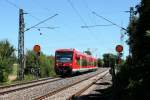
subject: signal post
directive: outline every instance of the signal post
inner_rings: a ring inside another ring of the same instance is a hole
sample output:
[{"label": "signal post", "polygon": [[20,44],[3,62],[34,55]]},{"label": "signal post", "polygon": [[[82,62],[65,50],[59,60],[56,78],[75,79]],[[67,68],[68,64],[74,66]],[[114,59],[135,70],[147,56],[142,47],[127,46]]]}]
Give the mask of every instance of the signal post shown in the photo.
[{"label": "signal post", "polygon": [[[111,72],[113,84],[113,99],[118,100],[118,96],[115,95],[118,94],[119,90],[118,92],[117,84],[118,85],[116,78],[115,71],[115,67],[114,65],[111,69]],[[120,65],[121,63],[121,59],[122,55],[123,47],[122,45],[117,45],[116,48],[117,55],[116,62],[116,66]]]},{"label": "signal post", "polygon": [[36,60],[35,58],[36,68],[34,70],[34,75],[38,78],[40,73],[40,69],[39,58],[41,50],[41,49],[40,45],[34,45],[33,50],[35,53]]}]

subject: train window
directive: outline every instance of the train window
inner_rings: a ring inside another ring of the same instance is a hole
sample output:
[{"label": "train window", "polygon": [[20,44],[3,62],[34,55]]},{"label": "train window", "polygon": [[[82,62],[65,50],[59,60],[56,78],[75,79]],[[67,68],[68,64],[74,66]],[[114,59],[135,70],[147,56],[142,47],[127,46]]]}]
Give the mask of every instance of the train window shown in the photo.
[{"label": "train window", "polygon": [[87,66],[87,60],[86,59],[82,59],[82,64],[83,66]]},{"label": "train window", "polygon": [[93,61],[90,61],[90,64],[88,65],[93,66]]},{"label": "train window", "polygon": [[94,66],[97,66],[97,62],[95,60],[94,62]]},{"label": "train window", "polygon": [[80,57],[78,56],[76,56],[76,61],[77,65],[80,65]]},{"label": "train window", "polygon": [[90,62],[91,61],[87,60],[87,65],[90,66]]},{"label": "train window", "polygon": [[73,57],[73,52],[56,52],[55,57],[56,55],[56,61],[59,62],[71,62]]}]

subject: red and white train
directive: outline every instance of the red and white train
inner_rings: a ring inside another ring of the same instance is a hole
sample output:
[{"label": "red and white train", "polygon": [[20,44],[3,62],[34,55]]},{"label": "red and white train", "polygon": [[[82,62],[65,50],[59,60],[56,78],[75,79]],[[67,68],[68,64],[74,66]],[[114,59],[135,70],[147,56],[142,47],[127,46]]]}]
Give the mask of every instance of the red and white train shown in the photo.
[{"label": "red and white train", "polygon": [[55,55],[55,72],[59,75],[70,75],[77,72],[83,72],[87,71],[96,70],[97,68],[97,59],[91,56],[77,51],[78,50],[72,49],[58,49],[60,50],[56,50]]}]

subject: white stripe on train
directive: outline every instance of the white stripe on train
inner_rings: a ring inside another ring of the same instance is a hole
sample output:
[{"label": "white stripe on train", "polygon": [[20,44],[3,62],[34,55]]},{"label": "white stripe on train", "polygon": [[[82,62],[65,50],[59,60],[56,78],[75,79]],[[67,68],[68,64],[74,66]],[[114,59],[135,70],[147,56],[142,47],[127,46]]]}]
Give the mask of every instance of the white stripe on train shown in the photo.
[{"label": "white stripe on train", "polygon": [[98,69],[98,67],[94,67],[96,68],[84,68],[76,69],[72,69],[72,72],[82,72],[92,70]]}]

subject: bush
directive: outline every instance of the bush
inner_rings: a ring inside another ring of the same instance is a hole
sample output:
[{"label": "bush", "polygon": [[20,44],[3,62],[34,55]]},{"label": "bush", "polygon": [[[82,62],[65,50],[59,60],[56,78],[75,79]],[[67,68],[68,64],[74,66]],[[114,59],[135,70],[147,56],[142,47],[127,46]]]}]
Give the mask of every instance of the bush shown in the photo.
[{"label": "bush", "polygon": [[39,57],[37,58],[35,53],[33,52],[35,51],[32,51],[28,50],[26,56],[26,64],[25,73],[26,75],[30,74],[37,75],[38,72],[38,76],[42,77],[42,78],[44,77],[55,76],[55,73],[53,68],[54,66],[54,59],[53,59],[49,57],[49,58],[41,52]]},{"label": "bush", "polygon": [[14,52],[15,50],[13,46],[6,40],[2,41],[0,41],[0,82],[6,82],[8,79],[9,72],[10,74],[12,70],[12,67],[14,63],[16,60],[16,58]]},{"label": "bush", "polygon": [[55,75],[54,68],[53,70],[54,66],[54,59],[49,59],[51,58],[47,59],[49,58],[45,56],[47,55],[41,54],[41,56],[39,58],[40,63],[39,61],[40,66],[41,76],[42,77],[46,77]]}]

